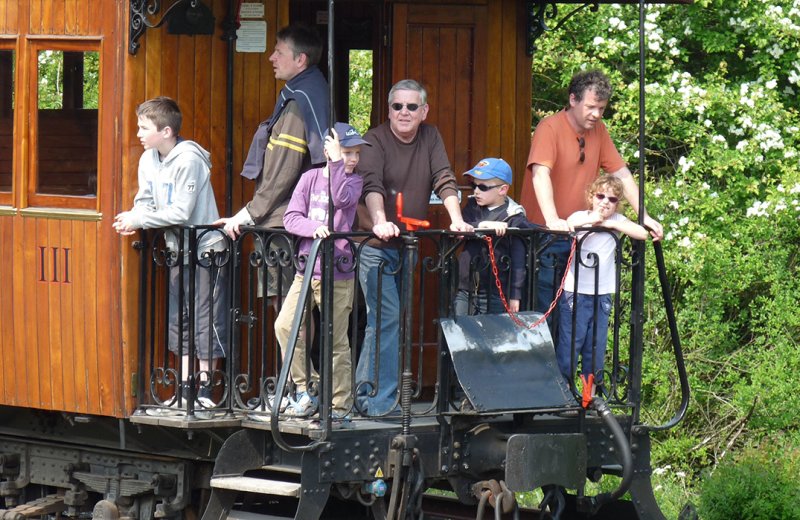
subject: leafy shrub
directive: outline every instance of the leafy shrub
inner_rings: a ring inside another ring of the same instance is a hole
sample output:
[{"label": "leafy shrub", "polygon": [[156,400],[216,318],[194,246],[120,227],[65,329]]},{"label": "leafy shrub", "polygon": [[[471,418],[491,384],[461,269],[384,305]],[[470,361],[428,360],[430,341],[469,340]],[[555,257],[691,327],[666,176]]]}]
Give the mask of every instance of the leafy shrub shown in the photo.
[{"label": "leafy shrub", "polygon": [[[697,0],[690,5],[648,5],[646,16],[646,113],[645,172],[638,171],[638,8],[620,4],[601,5],[596,12],[584,9],[560,28],[539,38],[533,60],[533,124],[564,106],[568,81],[579,70],[598,68],[609,74],[615,91],[604,117],[618,148],[634,173],[647,176],[646,208],[665,227],[664,253],[692,391],[692,402],[686,420],[674,430],[657,435],[653,445],[653,467],[681,468],[688,477],[680,482],[690,487],[697,476],[780,429],[793,435],[786,446],[800,446],[800,409],[791,402],[800,368],[796,337],[800,337],[800,265],[797,245],[800,241],[800,48],[800,0],[753,1]],[[652,424],[665,423],[678,408],[680,394],[656,272],[648,267],[642,421]],[[758,465],[744,462],[740,473],[752,470],[756,482]],[[742,493],[748,501],[760,502],[752,493]],[[719,468],[719,478],[736,469]],[[749,518],[737,513],[726,518]]]},{"label": "leafy shrub", "polygon": [[735,518],[754,520],[787,520],[800,519],[800,487],[797,483],[800,455],[797,450],[784,451],[771,448],[760,447],[745,450],[737,460],[724,463],[703,483],[699,513],[703,520],[729,520]]},{"label": "leafy shrub", "polygon": [[[795,385],[790,376],[800,369],[795,338],[800,337],[800,282],[796,244],[800,241],[800,96],[800,0],[753,1],[697,0],[692,5],[648,6],[646,16],[646,203],[649,213],[664,225],[666,262],[693,394],[688,417],[680,427],[657,438],[654,447],[655,466],[691,467],[695,475],[727,453],[776,429],[796,429],[800,421],[800,409],[785,404]],[[604,118],[624,158],[638,176],[638,8],[612,3],[572,17],[563,28],[539,38],[533,65],[533,123],[563,106],[568,79],[580,69],[599,68],[609,73],[615,92]],[[642,417],[648,423],[664,423],[679,406],[678,383],[655,269],[648,269],[643,393],[647,406]]]}]

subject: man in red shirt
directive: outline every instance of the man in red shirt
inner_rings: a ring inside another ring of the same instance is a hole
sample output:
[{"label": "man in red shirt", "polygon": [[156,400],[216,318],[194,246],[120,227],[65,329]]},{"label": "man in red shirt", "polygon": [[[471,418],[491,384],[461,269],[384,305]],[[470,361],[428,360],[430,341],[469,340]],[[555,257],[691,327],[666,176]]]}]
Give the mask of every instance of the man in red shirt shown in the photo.
[{"label": "man in red shirt", "polygon": [[[586,188],[598,177],[601,170],[620,179],[623,184],[624,196],[634,210],[639,213],[639,194],[637,184],[610,137],[602,118],[611,94],[610,81],[601,71],[589,71],[576,74],[569,83],[569,105],[559,112],[545,118],[538,124],[533,136],[521,198],[521,202],[532,222],[543,225],[554,231],[572,231],[565,218],[574,212],[584,208]],[[569,242],[556,236],[551,245],[540,253],[535,310],[542,312],[546,311],[554,297],[556,286],[562,275],[568,256]],[[651,234],[656,241],[663,237],[663,227],[645,212],[644,225],[651,229]]]}]

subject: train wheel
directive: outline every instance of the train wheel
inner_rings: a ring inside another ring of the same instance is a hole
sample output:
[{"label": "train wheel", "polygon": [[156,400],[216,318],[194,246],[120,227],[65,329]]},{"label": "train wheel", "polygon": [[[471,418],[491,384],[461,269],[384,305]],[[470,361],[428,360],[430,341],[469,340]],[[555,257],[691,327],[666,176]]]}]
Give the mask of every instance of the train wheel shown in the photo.
[{"label": "train wheel", "polygon": [[120,516],[118,507],[114,502],[107,500],[101,500],[95,504],[92,515],[93,520],[119,520]]}]

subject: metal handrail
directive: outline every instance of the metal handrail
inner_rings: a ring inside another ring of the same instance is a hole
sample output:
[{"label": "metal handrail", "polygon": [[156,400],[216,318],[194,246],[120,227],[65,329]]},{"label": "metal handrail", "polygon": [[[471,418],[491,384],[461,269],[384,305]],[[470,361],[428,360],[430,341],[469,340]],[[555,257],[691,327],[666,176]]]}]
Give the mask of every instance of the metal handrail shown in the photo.
[{"label": "metal handrail", "polygon": [[671,341],[678,371],[681,390],[681,404],[671,419],[662,425],[636,425],[633,429],[635,433],[641,433],[667,430],[677,425],[685,416],[688,409],[690,397],[690,390],[682,348],[676,322],[674,309],[671,298],[670,286],[667,276],[662,245],[660,241],[653,241],[654,250],[656,258],[659,278],[670,333]]},{"label": "metal handrail", "polygon": [[315,239],[308,254],[305,272],[293,319],[288,343],[284,349],[284,359],[275,389],[275,402],[270,411],[270,420],[272,437],[278,447],[287,452],[306,452],[315,450],[324,443],[328,433],[328,428],[324,428],[322,438],[303,445],[292,445],[285,440],[279,426],[279,416],[280,408],[278,404],[285,392],[291,365],[294,355],[302,321],[310,292],[315,267],[323,239]]}]

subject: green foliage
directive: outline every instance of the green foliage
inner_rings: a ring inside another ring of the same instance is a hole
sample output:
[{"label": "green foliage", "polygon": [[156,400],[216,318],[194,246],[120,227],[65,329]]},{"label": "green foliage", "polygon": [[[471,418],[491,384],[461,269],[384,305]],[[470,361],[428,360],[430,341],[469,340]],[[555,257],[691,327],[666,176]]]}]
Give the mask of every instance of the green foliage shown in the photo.
[{"label": "green foliage", "polygon": [[[38,53],[38,109],[62,109],[64,105],[63,95],[64,85],[64,52],[56,50],[45,50]],[[83,52],[83,79],[82,83],[83,93],[83,108],[98,109],[99,95],[99,52]]]},{"label": "green foliage", "polygon": [[47,50],[39,52],[38,61],[39,77],[38,81],[39,85],[38,92],[38,107],[41,109],[61,109],[63,105],[63,51],[56,51]]},{"label": "green foliage", "polygon": [[372,96],[373,66],[373,52],[369,50],[351,50],[350,55],[349,123],[363,135],[371,126],[371,109],[373,102]]},{"label": "green foliage", "polygon": [[765,445],[745,450],[737,460],[721,464],[712,475],[707,478],[702,486],[703,491],[699,511],[703,520],[728,520],[732,518],[745,518],[755,520],[769,520],[780,519],[785,520],[800,519],[800,510],[797,506],[800,501],[800,488],[797,484],[797,476],[800,471],[800,450],[786,446],[780,443],[778,448],[769,442]]},{"label": "green foliage", "polygon": [[[800,51],[800,0],[755,1],[697,0],[691,5],[646,6],[646,140],[645,145],[646,207],[665,227],[664,251],[693,395],[688,417],[679,427],[654,439],[654,466],[686,473],[679,485],[690,487],[697,476],[714,468],[718,462],[778,430],[798,432],[800,409],[792,404],[795,374],[800,373],[800,362],[795,338],[800,338],[800,288],[797,245],[800,241]],[[564,105],[569,78],[578,70],[598,68],[610,74],[615,91],[605,120],[633,174],[638,174],[639,73],[638,66],[638,7],[602,4],[596,14],[583,9],[561,29],[540,38],[533,62],[533,124]],[[643,392],[647,406],[642,418],[653,425],[669,421],[679,404],[680,394],[656,270],[648,269]],[[789,444],[800,446],[797,434]],[[748,517],[733,513],[726,518]]]}]

